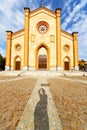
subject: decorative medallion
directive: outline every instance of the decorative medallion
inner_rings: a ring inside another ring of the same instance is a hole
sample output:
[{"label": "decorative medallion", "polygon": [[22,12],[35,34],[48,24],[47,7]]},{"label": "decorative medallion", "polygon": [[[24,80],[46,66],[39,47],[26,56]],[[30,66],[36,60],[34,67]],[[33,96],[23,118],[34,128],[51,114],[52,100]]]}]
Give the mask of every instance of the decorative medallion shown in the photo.
[{"label": "decorative medallion", "polygon": [[69,51],[70,48],[69,45],[64,45],[63,49],[66,51]]},{"label": "decorative medallion", "polygon": [[48,23],[44,21],[40,21],[37,25],[38,26],[36,26],[38,31],[42,34],[46,33],[47,32],[49,28],[49,24]]},{"label": "decorative medallion", "polygon": [[16,44],[15,47],[16,50],[19,51],[21,50],[22,46],[20,44]]}]

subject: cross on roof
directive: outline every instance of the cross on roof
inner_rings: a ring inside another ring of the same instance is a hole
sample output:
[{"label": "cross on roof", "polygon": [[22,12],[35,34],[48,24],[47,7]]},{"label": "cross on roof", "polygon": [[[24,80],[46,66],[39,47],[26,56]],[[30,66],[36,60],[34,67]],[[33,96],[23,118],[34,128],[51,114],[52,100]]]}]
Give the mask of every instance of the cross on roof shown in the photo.
[{"label": "cross on roof", "polygon": [[43,7],[44,6],[44,2],[41,2],[41,6]]}]

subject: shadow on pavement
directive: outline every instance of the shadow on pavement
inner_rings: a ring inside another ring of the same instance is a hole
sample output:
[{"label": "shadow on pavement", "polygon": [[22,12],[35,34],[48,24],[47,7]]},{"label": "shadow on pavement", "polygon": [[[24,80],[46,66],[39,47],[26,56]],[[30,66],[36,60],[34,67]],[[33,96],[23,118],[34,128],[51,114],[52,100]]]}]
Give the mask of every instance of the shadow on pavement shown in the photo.
[{"label": "shadow on pavement", "polygon": [[44,89],[42,87],[41,90],[40,88],[38,92],[39,96],[40,99],[36,105],[35,111],[34,114],[34,130],[49,130],[49,120],[47,110],[47,94],[46,94]]}]

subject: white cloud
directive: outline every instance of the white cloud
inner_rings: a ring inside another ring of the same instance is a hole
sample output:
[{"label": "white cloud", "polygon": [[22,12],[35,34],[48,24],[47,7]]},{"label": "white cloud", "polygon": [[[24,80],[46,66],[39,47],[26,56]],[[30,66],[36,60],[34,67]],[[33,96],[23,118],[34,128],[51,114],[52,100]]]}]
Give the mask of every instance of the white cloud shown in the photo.
[{"label": "white cloud", "polygon": [[67,6],[68,8],[71,3],[71,0],[67,0],[67,3],[66,1],[63,7],[63,10],[66,10]]},{"label": "white cloud", "polygon": [[79,44],[80,42],[79,47],[79,58],[81,59],[85,58],[83,59],[87,60],[87,31],[85,32],[79,36]]},{"label": "white cloud", "polygon": [[47,4],[46,7],[47,8],[51,10],[52,10],[52,8],[51,4]]},{"label": "white cloud", "polygon": [[[82,1],[74,7],[74,8],[72,12],[68,12],[68,10],[65,11],[69,13],[69,14],[65,19],[62,25],[62,26],[65,30],[67,26],[70,22],[72,22],[75,17],[78,17],[78,12],[80,13],[79,15],[81,15],[81,11],[82,7],[83,9],[84,7],[87,3],[87,0],[83,1],[85,2]],[[70,6],[70,5],[69,4],[69,6]]]},{"label": "white cloud", "polygon": [[4,49],[0,47],[0,53],[4,58],[6,54],[4,53],[6,53],[5,49]]},{"label": "white cloud", "polygon": [[69,32],[69,33],[76,32],[74,31],[79,32],[79,57],[80,59],[83,58],[86,60],[87,60],[87,39],[86,41],[87,37],[87,9],[86,11],[84,7],[87,5],[87,0],[83,1],[82,1],[78,4],[74,7],[73,11],[70,12],[70,14],[66,8],[66,13],[68,12],[69,14],[65,19],[62,25],[63,29]]},{"label": "white cloud", "polygon": [[[23,13],[19,10],[17,9],[19,5],[20,8],[20,4],[19,3],[22,3],[20,2],[18,3],[17,1],[18,0],[14,0],[10,1],[12,0],[4,1],[2,3],[2,0],[0,2],[0,19],[1,17],[0,22],[0,36],[3,32],[4,35],[6,30],[13,30],[14,31],[18,28],[16,27],[20,28],[23,27],[23,21],[22,23],[23,19]],[[15,8],[13,8],[14,5]]]},{"label": "white cloud", "polygon": [[[66,15],[69,14],[71,9],[71,5],[70,7],[72,1],[74,0],[70,1],[72,0],[67,0],[67,2],[65,2],[63,6],[62,19],[66,17]],[[65,12],[66,12],[68,13],[66,14]],[[66,10],[67,10],[68,11],[66,11]]]},{"label": "white cloud", "polygon": [[[49,3],[45,5],[45,7],[51,10],[52,10],[52,0],[50,0],[50,2]],[[46,2],[46,0],[43,1]]]},{"label": "white cloud", "polygon": [[33,10],[37,8],[39,8],[37,7],[41,5],[40,4],[39,0],[29,0],[27,1],[29,4],[29,6],[31,10]]}]

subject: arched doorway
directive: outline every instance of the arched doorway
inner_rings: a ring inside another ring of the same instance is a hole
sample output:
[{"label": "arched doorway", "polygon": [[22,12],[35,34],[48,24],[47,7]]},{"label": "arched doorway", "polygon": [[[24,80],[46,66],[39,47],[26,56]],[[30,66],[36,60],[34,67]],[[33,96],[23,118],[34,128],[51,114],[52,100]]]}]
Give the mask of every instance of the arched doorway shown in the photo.
[{"label": "arched doorway", "polygon": [[38,69],[42,70],[46,70],[47,68],[47,50],[43,47],[41,47],[38,52]]},{"label": "arched doorway", "polygon": [[47,50],[43,47],[41,47],[38,52],[38,69],[41,69],[46,70],[47,68]]},{"label": "arched doorway", "polygon": [[47,69],[47,56],[45,55],[39,55],[38,58],[38,68],[41,69]]},{"label": "arched doorway", "polygon": [[15,59],[15,70],[21,70],[21,60],[19,56],[18,55]]},{"label": "arched doorway", "polygon": [[43,44],[41,44],[38,46],[37,46],[35,55],[36,59],[35,57],[36,62],[35,60],[36,68],[38,70],[49,70],[50,68],[50,64],[49,66],[50,61],[50,57],[49,59],[50,54],[50,50],[48,46],[42,43]]},{"label": "arched doorway", "polygon": [[70,61],[68,57],[67,57],[65,58],[64,59],[64,70],[69,70],[70,68]]}]

